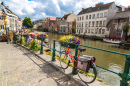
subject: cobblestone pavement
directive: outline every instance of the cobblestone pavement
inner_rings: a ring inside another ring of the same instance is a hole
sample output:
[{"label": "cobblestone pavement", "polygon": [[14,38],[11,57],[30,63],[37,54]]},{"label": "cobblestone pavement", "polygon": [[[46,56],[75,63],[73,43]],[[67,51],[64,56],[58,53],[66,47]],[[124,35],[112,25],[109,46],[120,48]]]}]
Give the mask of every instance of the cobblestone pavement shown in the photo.
[{"label": "cobblestone pavement", "polygon": [[53,68],[43,61],[39,59],[35,56],[33,55],[28,51],[22,48],[21,48],[14,44],[7,44],[4,42],[0,42],[0,86],[79,86],[74,82],[70,80],[64,75],[60,73],[60,72]]}]

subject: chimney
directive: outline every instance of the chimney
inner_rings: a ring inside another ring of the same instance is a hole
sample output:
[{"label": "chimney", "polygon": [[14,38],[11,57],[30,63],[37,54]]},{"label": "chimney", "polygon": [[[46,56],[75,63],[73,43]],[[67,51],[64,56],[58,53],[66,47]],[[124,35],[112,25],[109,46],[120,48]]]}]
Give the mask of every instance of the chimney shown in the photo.
[{"label": "chimney", "polygon": [[84,10],[84,8],[81,9]]},{"label": "chimney", "polygon": [[95,8],[96,7],[103,5],[103,3],[99,3],[95,4]]},{"label": "chimney", "polygon": [[64,16],[66,15],[65,13]]},{"label": "chimney", "polygon": [[6,7],[9,8],[9,6]]},{"label": "chimney", "polygon": [[72,12],[73,14],[73,11]]},{"label": "chimney", "polygon": [[4,2],[2,2],[1,5],[4,5]]}]

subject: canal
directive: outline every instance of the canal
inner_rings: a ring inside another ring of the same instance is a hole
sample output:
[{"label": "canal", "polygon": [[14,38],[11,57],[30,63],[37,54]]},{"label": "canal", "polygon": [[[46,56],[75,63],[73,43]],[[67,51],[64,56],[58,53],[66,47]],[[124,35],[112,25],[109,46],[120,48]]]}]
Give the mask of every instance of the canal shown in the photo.
[{"label": "canal", "polygon": [[[90,49],[91,48],[86,48],[86,51],[81,54],[83,54],[93,56],[96,58],[96,62],[95,62],[96,64],[108,69],[112,70],[116,72],[123,72],[124,70],[125,60],[126,60],[125,56],[117,54],[115,54],[111,53],[98,50]],[[81,37],[81,44],[84,45],[90,46],[93,47],[100,48],[113,51],[119,52],[123,53],[130,54],[130,50],[126,50],[112,47],[109,46],[112,44],[101,42],[103,41],[96,41],[90,40],[86,38],[87,39],[82,39]],[[117,75],[107,71],[103,70],[99,68],[98,69],[98,78],[102,79],[106,84],[113,85],[119,85],[120,83],[120,77]],[[50,39],[54,39],[58,40],[61,35],[56,34],[52,33],[46,33],[48,34]],[[58,42],[56,44],[56,50],[60,50],[60,46]],[[73,55],[75,51],[74,49],[70,50],[73,52]],[[68,49],[67,48],[63,48],[62,46],[62,50],[64,49]],[[57,52],[55,53],[59,55],[59,53]]]}]

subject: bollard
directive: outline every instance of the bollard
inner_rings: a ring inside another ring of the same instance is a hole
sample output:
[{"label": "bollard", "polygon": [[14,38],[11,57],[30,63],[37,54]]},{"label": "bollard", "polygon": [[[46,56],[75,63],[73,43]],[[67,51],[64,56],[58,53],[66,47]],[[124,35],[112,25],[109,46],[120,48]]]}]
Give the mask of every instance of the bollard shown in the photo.
[{"label": "bollard", "polygon": [[40,54],[43,54],[43,38],[41,38],[41,47]]},{"label": "bollard", "polygon": [[[77,60],[78,52],[78,44],[75,44],[75,55],[74,59]],[[72,74],[77,74],[77,69],[74,67],[73,66]],[[75,65],[75,60],[74,63]],[[77,66],[77,65],[76,64],[76,66]]]},{"label": "bollard", "polygon": [[125,64],[124,73],[119,73],[119,75],[122,79],[120,82],[120,86],[128,86],[128,80],[130,80],[129,70],[130,66],[130,55],[127,55],[126,58]]},{"label": "bollard", "polygon": [[53,40],[53,52],[52,57],[52,61],[55,61],[55,40]]}]

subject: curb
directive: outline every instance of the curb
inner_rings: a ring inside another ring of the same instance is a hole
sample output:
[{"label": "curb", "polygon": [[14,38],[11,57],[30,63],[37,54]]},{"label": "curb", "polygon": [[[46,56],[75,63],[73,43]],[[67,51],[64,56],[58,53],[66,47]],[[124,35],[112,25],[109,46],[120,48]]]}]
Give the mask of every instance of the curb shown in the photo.
[{"label": "curb", "polygon": [[46,60],[37,54],[32,50],[31,50],[27,47],[24,46],[19,43],[15,43],[20,46],[21,46],[29,51],[34,54],[36,55],[34,56],[36,56],[44,61],[49,64],[49,65],[57,70],[58,70],[63,74],[67,76],[67,77],[75,82],[77,82],[75,83],[80,85],[78,86],[90,86],[86,84],[81,81],[79,81],[75,78],[73,78],[73,76],[69,74],[67,74],[56,65],[51,62]]}]

